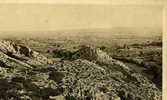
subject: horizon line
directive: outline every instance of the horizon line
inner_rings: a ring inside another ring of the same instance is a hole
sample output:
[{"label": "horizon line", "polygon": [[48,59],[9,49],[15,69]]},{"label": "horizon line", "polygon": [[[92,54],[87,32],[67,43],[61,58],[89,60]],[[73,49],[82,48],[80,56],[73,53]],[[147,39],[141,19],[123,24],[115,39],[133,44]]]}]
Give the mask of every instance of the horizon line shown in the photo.
[{"label": "horizon line", "polygon": [[27,30],[0,30],[0,32],[51,32],[64,31],[71,31],[84,30],[100,30],[98,29],[103,30],[110,30],[122,28],[123,29],[161,29],[162,31],[163,27],[113,27],[111,28],[75,28],[71,29],[73,28],[69,29],[63,29],[49,30],[31,30],[33,31]]}]

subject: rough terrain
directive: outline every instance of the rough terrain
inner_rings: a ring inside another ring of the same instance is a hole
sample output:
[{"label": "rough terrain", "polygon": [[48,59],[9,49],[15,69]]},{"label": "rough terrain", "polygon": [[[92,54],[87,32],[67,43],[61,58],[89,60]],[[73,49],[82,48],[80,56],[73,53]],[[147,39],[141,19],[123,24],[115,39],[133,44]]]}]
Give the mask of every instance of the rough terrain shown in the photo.
[{"label": "rough terrain", "polygon": [[[144,48],[140,48],[141,46],[137,44],[129,46],[125,46],[117,48],[117,50],[113,51],[106,47],[98,47],[90,45],[75,45],[75,48],[71,49],[66,48],[62,48],[60,44],[56,44],[52,45],[52,49],[32,49],[32,43],[30,39],[31,45],[30,45],[16,41],[15,42],[8,40],[0,40],[0,99],[3,100],[161,100],[162,94],[161,90],[162,72],[162,62],[161,45],[157,47],[158,44],[156,44],[156,48],[160,51],[154,52],[155,48],[151,51],[155,53],[150,53],[150,49],[147,53],[145,52],[140,52],[150,48],[146,45],[142,46]],[[149,72],[135,70],[139,67],[146,68],[143,70],[151,72],[150,73],[155,76],[150,77],[146,74]],[[153,46],[155,45],[148,42],[149,46]],[[151,55],[154,57],[145,57]],[[133,64],[138,67],[135,68]]]}]

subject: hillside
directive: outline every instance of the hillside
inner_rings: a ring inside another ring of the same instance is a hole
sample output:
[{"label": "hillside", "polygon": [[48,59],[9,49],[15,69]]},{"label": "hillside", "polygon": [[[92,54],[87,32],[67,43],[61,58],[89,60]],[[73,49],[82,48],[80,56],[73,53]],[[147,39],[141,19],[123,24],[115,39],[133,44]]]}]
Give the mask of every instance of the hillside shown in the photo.
[{"label": "hillside", "polygon": [[[48,51],[44,53],[39,51],[36,51],[24,43],[16,41],[15,42],[7,40],[1,40],[0,43],[0,99],[5,100],[68,100],[161,100],[161,89],[153,82],[146,76],[141,73],[137,72],[117,56],[114,56],[105,49],[88,45],[80,45],[75,47],[74,50],[70,50],[61,48],[61,46],[56,46]],[[121,57],[127,57],[125,55]],[[120,51],[120,55],[122,54]]]}]

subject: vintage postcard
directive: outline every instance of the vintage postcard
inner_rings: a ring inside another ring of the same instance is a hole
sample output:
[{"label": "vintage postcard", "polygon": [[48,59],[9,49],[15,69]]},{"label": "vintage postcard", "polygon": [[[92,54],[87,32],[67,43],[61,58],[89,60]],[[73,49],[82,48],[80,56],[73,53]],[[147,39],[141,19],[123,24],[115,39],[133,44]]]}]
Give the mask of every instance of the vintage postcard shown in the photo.
[{"label": "vintage postcard", "polygon": [[167,54],[164,50],[167,46],[165,41],[167,36],[165,28],[166,22],[165,1],[161,0],[34,0],[0,0],[0,100],[162,100],[166,100],[165,95],[167,92],[165,84],[167,84],[164,71],[166,70],[165,63],[165,58]]}]

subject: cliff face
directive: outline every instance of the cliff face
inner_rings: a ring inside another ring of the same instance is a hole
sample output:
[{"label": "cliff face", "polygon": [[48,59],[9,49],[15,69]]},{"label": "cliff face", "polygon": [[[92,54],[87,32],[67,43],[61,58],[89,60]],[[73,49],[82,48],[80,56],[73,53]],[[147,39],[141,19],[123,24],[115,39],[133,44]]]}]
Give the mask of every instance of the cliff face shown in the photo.
[{"label": "cliff face", "polygon": [[[99,49],[87,46],[82,47],[76,51],[70,53],[70,57],[67,59],[63,59],[60,61],[54,61],[48,58],[37,52],[32,50],[26,46],[22,45],[18,45],[10,41],[1,40],[0,43],[0,98],[3,100],[11,100],[15,99],[22,100],[75,100],[161,100],[161,91],[157,88],[155,84],[151,82],[144,76],[134,71],[129,66],[118,60],[112,58],[105,52]],[[62,52],[68,52],[67,50]]]}]

